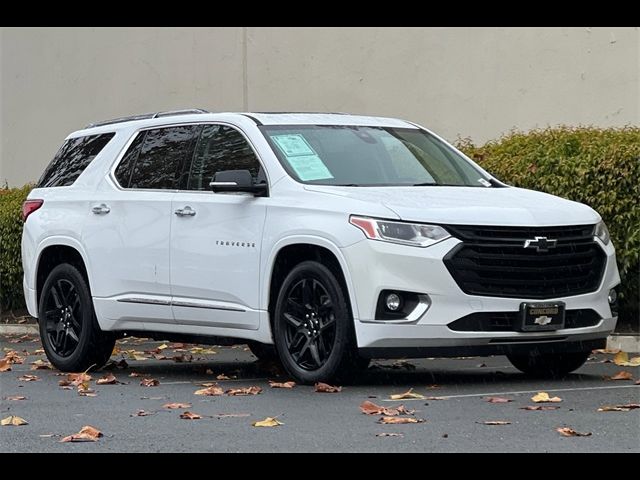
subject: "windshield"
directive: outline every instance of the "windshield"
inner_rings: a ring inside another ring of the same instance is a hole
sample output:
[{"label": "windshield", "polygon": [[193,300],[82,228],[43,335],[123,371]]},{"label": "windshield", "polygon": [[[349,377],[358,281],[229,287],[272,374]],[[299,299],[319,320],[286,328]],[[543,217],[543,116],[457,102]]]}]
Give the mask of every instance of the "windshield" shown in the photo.
[{"label": "windshield", "polygon": [[293,178],[303,183],[321,185],[364,186],[436,186],[440,185],[453,186],[486,187],[491,186],[487,178],[461,155],[445,143],[420,129],[352,126],[280,125],[260,127],[268,142],[284,167]]}]

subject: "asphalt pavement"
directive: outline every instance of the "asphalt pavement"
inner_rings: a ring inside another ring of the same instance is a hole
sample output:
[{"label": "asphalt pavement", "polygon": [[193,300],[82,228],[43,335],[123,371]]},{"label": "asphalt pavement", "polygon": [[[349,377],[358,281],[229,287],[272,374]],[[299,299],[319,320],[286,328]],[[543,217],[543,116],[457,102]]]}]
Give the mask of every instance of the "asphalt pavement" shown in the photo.
[{"label": "asphalt pavement", "polygon": [[[245,346],[213,347],[129,339],[118,343],[119,352],[112,357],[115,362],[125,358],[127,368],[93,372],[89,387],[96,396],[80,396],[75,385],[61,387],[67,377],[52,369],[34,369],[36,360],[46,360],[35,337],[0,337],[0,358],[13,349],[25,362],[11,365],[12,371],[0,372],[0,420],[14,415],[24,419],[29,425],[0,427],[0,452],[441,452],[640,452],[640,409],[599,412],[600,407],[640,403],[640,367],[622,367],[612,363],[612,354],[596,354],[578,372],[560,380],[532,380],[512,368],[505,357],[378,361],[336,393],[317,393],[312,386],[297,385],[291,389],[270,388],[268,380],[287,381],[277,364],[258,363]],[[390,409],[402,403],[415,414],[393,417],[422,419],[422,423],[379,425],[380,415],[364,415],[359,408],[365,400]],[[224,391],[253,386],[263,389],[258,395],[236,396],[201,396],[193,393],[214,383]],[[105,435],[95,442],[63,443],[59,440],[78,431],[87,424],[97,428]],[[535,403],[530,398],[541,391],[562,400],[554,403]],[[255,428],[252,423],[274,416],[282,426]],[[409,391],[425,398],[393,401],[389,396]],[[121,384],[97,385],[95,381],[111,372]],[[556,429],[567,428],[590,436],[564,437]],[[609,380],[620,371],[631,372],[632,380]],[[184,403],[192,406],[172,410],[163,406],[169,403]],[[179,418],[187,410],[203,418],[192,420]],[[140,386],[143,379],[158,380],[158,386]],[[528,406],[558,407],[546,410],[523,410]],[[511,402],[489,403],[488,397],[500,397]],[[38,381],[24,381],[23,375],[37,375]],[[484,422],[509,422],[495,426]]]}]

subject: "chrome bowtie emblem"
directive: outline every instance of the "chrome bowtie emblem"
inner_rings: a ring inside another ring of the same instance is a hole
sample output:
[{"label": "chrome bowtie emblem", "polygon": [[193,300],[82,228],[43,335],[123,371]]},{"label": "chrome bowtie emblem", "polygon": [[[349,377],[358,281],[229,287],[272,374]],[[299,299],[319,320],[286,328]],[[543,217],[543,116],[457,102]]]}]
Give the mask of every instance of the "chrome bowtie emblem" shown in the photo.
[{"label": "chrome bowtie emblem", "polygon": [[537,236],[533,239],[529,239],[525,240],[524,244],[524,248],[535,248],[539,252],[546,252],[551,248],[555,248],[557,245],[557,239],[549,239],[546,237]]},{"label": "chrome bowtie emblem", "polygon": [[534,323],[538,325],[543,326],[548,324],[551,323],[552,319],[551,317],[545,316],[544,315],[534,319]]}]

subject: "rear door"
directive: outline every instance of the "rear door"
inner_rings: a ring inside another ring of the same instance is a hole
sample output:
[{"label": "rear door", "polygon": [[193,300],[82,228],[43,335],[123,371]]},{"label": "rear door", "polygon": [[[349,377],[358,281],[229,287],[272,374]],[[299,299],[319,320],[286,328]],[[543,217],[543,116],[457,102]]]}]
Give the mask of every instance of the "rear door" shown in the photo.
[{"label": "rear door", "polygon": [[93,274],[92,290],[98,315],[123,329],[130,323],[134,326],[139,323],[172,323],[169,251],[170,244],[171,204],[184,164],[190,160],[199,127],[189,125],[150,129],[138,132],[113,173],[101,186],[96,193],[83,234]]},{"label": "rear door", "polygon": [[257,329],[259,324],[259,300],[260,254],[268,198],[259,198],[243,193],[212,193],[209,184],[217,172],[228,170],[249,170],[255,183],[267,182],[265,173],[252,147],[244,135],[233,126],[218,124],[205,124],[202,130],[182,188],[172,199],[171,254],[171,278],[174,316],[177,323],[236,329]]}]

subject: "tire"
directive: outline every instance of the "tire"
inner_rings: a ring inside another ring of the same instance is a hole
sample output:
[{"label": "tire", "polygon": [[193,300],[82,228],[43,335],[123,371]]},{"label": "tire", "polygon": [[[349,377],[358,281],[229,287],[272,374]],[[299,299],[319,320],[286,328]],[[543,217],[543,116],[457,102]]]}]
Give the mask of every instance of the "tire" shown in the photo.
[{"label": "tire", "polygon": [[109,360],[115,344],[115,336],[108,332],[101,332],[97,321],[89,288],[86,280],[76,267],[65,263],[55,267],[48,276],[43,286],[39,304],[39,327],[41,341],[47,357],[53,366],[64,372],[79,372],[102,367]]},{"label": "tire", "polygon": [[584,352],[574,352],[533,355],[515,355],[511,354],[507,356],[510,361],[517,369],[530,376],[548,378],[555,378],[562,377],[580,368],[586,361],[590,355],[590,351]]},{"label": "tire", "polygon": [[305,261],[294,267],[285,279],[278,294],[273,323],[275,346],[281,361],[287,372],[299,382],[305,384],[330,381],[351,371],[356,364],[357,354],[355,348],[354,333],[352,316],[346,300],[346,292],[331,270],[316,261]]},{"label": "tire", "polygon": [[279,360],[278,354],[276,350],[274,345],[270,345],[257,342],[249,342],[248,346],[252,354],[256,357],[261,361],[270,361]]}]

